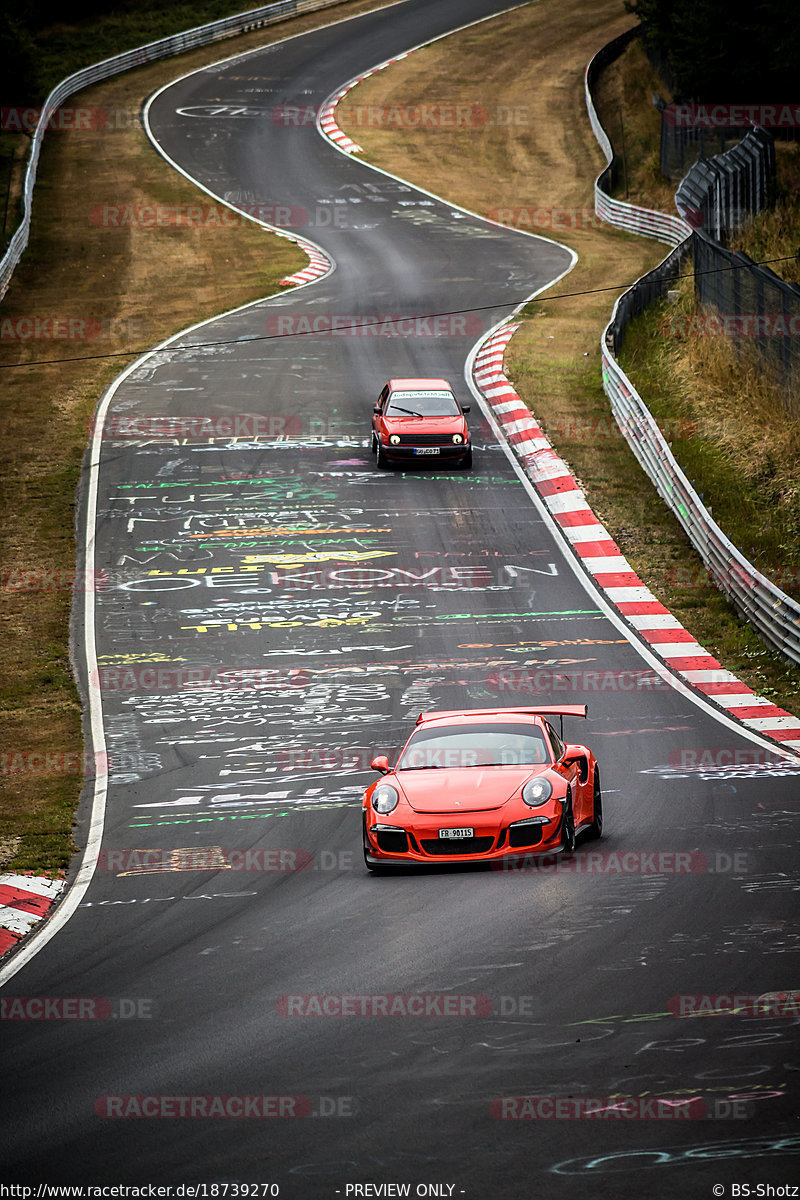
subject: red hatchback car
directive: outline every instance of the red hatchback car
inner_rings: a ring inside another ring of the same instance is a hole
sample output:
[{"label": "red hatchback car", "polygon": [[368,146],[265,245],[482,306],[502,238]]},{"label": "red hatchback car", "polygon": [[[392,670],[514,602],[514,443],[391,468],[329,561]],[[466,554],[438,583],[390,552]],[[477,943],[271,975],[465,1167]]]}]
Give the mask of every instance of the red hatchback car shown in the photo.
[{"label": "red hatchback car", "polygon": [[421,714],[393,769],[384,755],[374,759],[371,766],[383,775],[363,795],[363,835],[365,864],[373,873],[398,865],[490,861],[512,856],[571,854],[579,832],[594,838],[602,834],[603,814],[599,769],[592,751],[579,744],[565,744],[546,719],[550,715],[586,717],[585,704],[481,711],[465,710]]},{"label": "red hatchback car", "polygon": [[443,379],[402,378],[389,380],[381,392],[373,411],[372,426],[372,450],[377,456],[377,464],[381,469],[404,463],[445,462],[464,468],[472,466],[472,448],[469,431],[464,414],[469,412],[469,406],[459,404],[448,382]]}]

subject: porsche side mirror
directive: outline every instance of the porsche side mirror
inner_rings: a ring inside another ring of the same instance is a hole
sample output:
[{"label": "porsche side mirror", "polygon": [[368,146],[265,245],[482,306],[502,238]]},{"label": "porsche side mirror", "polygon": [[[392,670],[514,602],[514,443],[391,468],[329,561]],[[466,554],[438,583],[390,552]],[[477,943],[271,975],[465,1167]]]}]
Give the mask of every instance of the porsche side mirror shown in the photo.
[{"label": "porsche side mirror", "polygon": [[388,773],[391,770],[387,755],[380,755],[373,759],[370,764],[371,769],[378,771],[382,774]]}]

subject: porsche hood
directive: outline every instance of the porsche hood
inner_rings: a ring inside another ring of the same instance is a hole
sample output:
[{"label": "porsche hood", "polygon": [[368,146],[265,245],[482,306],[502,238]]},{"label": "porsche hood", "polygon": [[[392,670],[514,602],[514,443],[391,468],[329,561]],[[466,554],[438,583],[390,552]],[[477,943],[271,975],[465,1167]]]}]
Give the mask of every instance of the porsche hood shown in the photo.
[{"label": "porsche hood", "polygon": [[528,779],[545,772],[547,767],[533,768],[529,765],[524,767],[481,767],[438,769],[398,770],[394,776],[401,792],[415,811],[421,813],[449,813],[460,814],[493,810],[501,807],[514,796]]}]

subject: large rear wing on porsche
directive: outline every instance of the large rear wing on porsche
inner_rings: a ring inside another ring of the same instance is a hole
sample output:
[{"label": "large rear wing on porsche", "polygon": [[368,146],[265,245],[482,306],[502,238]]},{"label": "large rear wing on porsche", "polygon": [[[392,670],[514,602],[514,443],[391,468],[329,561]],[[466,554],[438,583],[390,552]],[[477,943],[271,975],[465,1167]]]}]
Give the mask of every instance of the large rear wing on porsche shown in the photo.
[{"label": "large rear wing on porsche", "polygon": [[523,715],[542,715],[570,716],[586,718],[588,714],[588,705],[556,705],[516,707],[486,710],[463,710],[433,711],[419,714],[416,724],[418,725],[428,720],[457,717],[505,716],[506,714]]},{"label": "large rear wing on porsche", "polygon": [[565,716],[586,718],[588,714],[588,705],[582,705],[555,705],[516,707],[487,710],[463,710],[433,711],[426,713],[420,713],[416,722],[417,726],[428,721],[443,718],[482,716],[503,717],[509,714],[517,715],[560,716],[560,734],[563,742],[563,720]]}]

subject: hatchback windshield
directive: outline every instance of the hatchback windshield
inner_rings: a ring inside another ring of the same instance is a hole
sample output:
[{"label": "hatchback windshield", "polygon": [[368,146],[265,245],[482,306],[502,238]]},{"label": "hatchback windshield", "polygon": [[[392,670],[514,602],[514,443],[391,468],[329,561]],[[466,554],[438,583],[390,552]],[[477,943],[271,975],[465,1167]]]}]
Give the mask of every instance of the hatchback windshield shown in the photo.
[{"label": "hatchback windshield", "polygon": [[386,410],[386,416],[448,417],[461,415],[461,411],[453,394],[446,391],[417,392],[409,391],[398,391],[391,394]]},{"label": "hatchback windshield", "polygon": [[513,767],[545,764],[551,760],[541,731],[533,725],[491,723],[421,729],[412,736],[395,769],[413,770],[464,767]]}]

